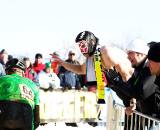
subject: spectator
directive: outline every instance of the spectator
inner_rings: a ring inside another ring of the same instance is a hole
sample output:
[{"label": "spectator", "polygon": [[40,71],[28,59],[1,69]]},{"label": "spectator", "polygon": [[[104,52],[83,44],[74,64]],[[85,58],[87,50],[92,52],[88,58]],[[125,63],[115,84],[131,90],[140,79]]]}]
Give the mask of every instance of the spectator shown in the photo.
[{"label": "spectator", "polygon": [[4,75],[5,75],[5,65],[8,60],[8,54],[6,50],[4,49],[2,49],[0,53],[0,77]]},{"label": "spectator", "polygon": [[[127,81],[131,76],[133,72],[133,67],[132,69],[131,64],[127,58],[127,56],[125,52],[121,51],[118,49],[115,50],[114,48],[104,46],[100,46],[99,41],[99,40],[92,32],[86,31],[82,31],[84,32],[79,33],[75,41],[78,45],[82,54],[86,57],[86,62],[85,62],[81,65],[75,65],[64,61],[58,57],[54,55],[53,56],[54,60],[55,60],[66,69],[73,72],[78,74],[82,74],[86,75],[86,81],[88,84],[88,86],[94,86],[95,89],[93,91],[95,90],[96,92],[97,83],[97,79],[96,75],[95,70],[98,71],[97,73],[98,73],[102,74],[102,77],[104,77],[102,72],[104,68],[107,69],[113,68],[113,66],[116,70],[118,72],[121,74],[123,81]],[[99,69],[95,69],[95,65],[96,59],[100,59],[98,63],[101,63],[102,65]],[[104,103],[104,100],[100,95],[98,98],[100,97],[100,101],[103,101]],[[96,56],[97,53],[100,53],[98,58]],[[116,54],[118,54],[118,58],[117,56]],[[105,82],[103,85],[105,86]],[[96,123],[95,125],[92,126],[96,126]],[[103,79],[102,79],[103,81],[105,80]]]},{"label": "spectator", "polygon": [[154,100],[155,99],[154,103],[155,103],[154,107],[154,111],[157,118],[160,119],[160,42],[151,42],[150,44],[149,42],[150,48],[148,52],[149,66],[151,73],[151,74],[156,75],[155,85],[156,83],[158,86],[155,92],[155,96]]},{"label": "spectator", "polygon": [[[55,63],[54,59],[52,62],[51,60],[51,65],[53,72],[57,74],[58,76],[59,71],[59,67],[57,63],[56,61]],[[53,54],[59,57],[59,56],[58,52],[53,52]],[[52,54],[51,53],[51,55],[52,55]]]},{"label": "spectator", "polygon": [[5,75],[5,71],[3,66],[0,62],[0,77],[4,75]]},{"label": "spectator", "polygon": [[[137,106],[137,108],[136,110],[148,115],[152,116],[153,114],[154,105],[153,103],[155,90],[157,87],[154,82],[155,80],[155,76],[152,76],[148,67],[147,54],[149,47],[148,49],[147,43],[140,39],[136,39],[131,43],[127,49],[127,51],[128,57],[132,64],[132,68],[133,66],[135,68],[134,72],[132,76],[126,83],[122,82],[117,82],[116,80],[113,84],[115,85],[111,85],[113,83],[110,83],[110,87],[112,87],[113,90],[117,92],[117,95],[120,95],[122,100],[124,101],[124,105],[127,107],[126,112],[129,116]],[[109,82],[113,79],[110,79],[107,75],[108,82]],[[123,97],[127,97],[128,99],[128,101],[123,99]],[[129,100],[133,101],[132,102],[132,106],[130,106],[130,104]],[[135,100],[130,100],[134,98],[137,99]]]},{"label": "spectator", "polygon": [[30,79],[35,82],[37,82],[36,79],[37,79],[37,75],[35,71],[34,72],[32,64],[29,58],[28,57],[24,57],[23,60],[24,63],[26,68],[25,71],[25,77]]},{"label": "spectator", "polygon": [[[62,88],[63,90],[75,88],[76,90],[80,90],[81,89],[80,78],[81,78],[80,75],[78,75],[73,72],[66,70],[62,65],[59,70],[59,76],[61,80],[61,86],[64,88]],[[65,61],[69,63],[79,65],[79,63],[75,58],[75,52],[71,51],[69,51],[68,55],[68,59],[66,60]]]},{"label": "spectator", "polygon": [[52,63],[48,62],[45,64],[45,69],[39,73],[37,79],[38,77],[38,82],[41,89],[46,90],[44,91],[51,90],[51,91],[55,88],[59,88],[60,86],[60,80],[56,74],[52,71],[51,64]]},{"label": "spectator", "polygon": [[25,68],[24,64],[20,61],[18,59],[14,58],[6,63],[6,73],[7,75],[0,78],[0,111],[1,109],[0,118],[0,128],[1,130],[12,129],[31,130],[35,129],[38,127],[40,119],[39,118],[39,92],[35,84],[30,80],[26,78],[24,78],[24,72]]},{"label": "spectator", "polygon": [[2,49],[0,53],[0,62],[3,66],[5,69],[5,64],[7,63],[8,59],[8,54],[6,50],[4,49]]},{"label": "spectator", "polygon": [[42,54],[38,53],[35,55],[35,61],[33,65],[33,67],[34,71],[38,74],[40,71],[44,70],[45,66],[42,62],[43,62],[43,58]]},{"label": "spectator", "polygon": [[14,59],[13,58],[13,56],[12,55],[8,55],[8,60]]},{"label": "spectator", "polygon": [[[95,70],[94,65],[95,61],[94,60],[94,56],[95,52],[99,51],[99,49],[101,54],[100,58],[103,65],[103,68],[109,69],[115,67],[116,71],[120,73],[122,75],[122,79],[125,81],[126,81],[131,77],[133,70],[129,61],[127,58],[126,54],[124,54],[124,52],[119,50],[119,49],[114,50],[114,49],[110,47],[100,46],[99,44],[99,40],[92,32],[86,31],[82,31],[84,32],[79,33],[75,40],[79,47],[81,52],[86,58],[86,62],[81,65],[75,65],[64,61],[55,55],[53,55],[54,60],[56,61],[66,69],[73,72],[78,74],[82,74],[86,75],[86,82],[91,83],[90,85],[95,86],[97,85]],[[116,56],[116,54],[119,54],[119,57]],[[119,52],[116,51],[118,50]],[[102,71],[104,70],[99,70]]]}]

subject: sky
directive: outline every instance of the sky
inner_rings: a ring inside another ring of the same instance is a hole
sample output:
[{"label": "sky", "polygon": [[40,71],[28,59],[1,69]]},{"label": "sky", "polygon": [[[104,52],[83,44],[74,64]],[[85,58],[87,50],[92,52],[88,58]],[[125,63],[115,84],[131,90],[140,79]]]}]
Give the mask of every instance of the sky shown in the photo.
[{"label": "sky", "polygon": [[74,49],[75,41],[74,43],[75,38],[81,31],[88,30],[94,33],[100,40],[100,44],[107,44],[112,42],[116,44],[124,46],[135,38],[140,37],[148,41],[160,41],[160,17],[159,13],[160,11],[159,4],[160,4],[159,0],[0,0],[0,49],[5,48],[10,54],[27,55],[33,56],[36,53],[40,52],[46,56],[54,51],[58,51],[63,54],[65,54],[67,50]]}]

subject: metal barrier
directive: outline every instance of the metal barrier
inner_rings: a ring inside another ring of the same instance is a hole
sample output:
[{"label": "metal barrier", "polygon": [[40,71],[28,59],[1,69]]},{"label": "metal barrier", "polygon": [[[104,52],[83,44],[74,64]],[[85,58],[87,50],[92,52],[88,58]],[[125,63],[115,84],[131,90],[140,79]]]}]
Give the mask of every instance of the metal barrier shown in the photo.
[{"label": "metal barrier", "polygon": [[[98,120],[98,116],[101,111],[101,115],[105,114],[105,118],[106,118],[105,122],[106,130],[156,130],[160,130],[160,120],[154,118],[143,114],[139,112],[135,111],[132,116],[128,116],[125,123],[125,108],[123,105],[119,104],[114,101],[111,93],[109,93],[106,97],[106,103],[105,105],[101,105],[97,104],[97,98],[96,94],[91,92],[85,91],[70,90],[65,92],[59,91],[61,90],[50,92],[45,92],[41,90],[40,91],[40,115],[41,123],[56,122],[60,121],[75,122],[85,121],[88,122],[93,122],[95,121],[103,124],[104,120],[102,121]],[[104,111],[105,108],[105,113],[102,113],[102,109]]]},{"label": "metal barrier", "polygon": [[[134,111],[132,115],[130,116],[125,116],[127,117],[126,122],[123,123],[123,127],[125,124],[125,130],[160,130],[160,120],[147,115],[141,113],[137,111]],[[115,103],[114,106],[115,109],[124,109],[125,111],[125,107],[122,105]],[[114,130],[118,130],[120,129],[116,129]],[[119,118],[120,117],[116,118],[119,119]]]}]

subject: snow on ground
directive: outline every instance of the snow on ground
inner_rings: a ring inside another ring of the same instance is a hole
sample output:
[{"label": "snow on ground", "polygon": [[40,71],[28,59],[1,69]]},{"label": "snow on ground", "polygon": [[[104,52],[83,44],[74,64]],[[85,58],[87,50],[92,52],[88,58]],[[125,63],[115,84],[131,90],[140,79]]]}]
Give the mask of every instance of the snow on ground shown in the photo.
[{"label": "snow on ground", "polygon": [[68,130],[85,130],[83,129],[88,130],[106,130],[106,126],[99,126],[99,125],[95,127],[91,126],[87,123],[77,123],[78,127],[66,126],[64,122],[58,122],[58,124],[57,122],[55,126],[55,123],[49,123],[43,126],[39,126],[36,130],[59,130],[63,129]]}]

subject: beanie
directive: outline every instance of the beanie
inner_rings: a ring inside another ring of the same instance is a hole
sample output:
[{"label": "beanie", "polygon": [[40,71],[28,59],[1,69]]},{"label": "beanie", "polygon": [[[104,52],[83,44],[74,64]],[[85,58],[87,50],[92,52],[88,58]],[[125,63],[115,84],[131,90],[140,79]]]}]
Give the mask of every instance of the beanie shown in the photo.
[{"label": "beanie", "polygon": [[160,62],[160,43],[157,42],[156,44],[155,41],[153,45],[149,43],[150,44],[150,48],[148,52],[148,59],[153,61],[156,62]]},{"label": "beanie", "polygon": [[3,48],[0,52],[0,54],[8,54],[6,50],[4,49]]},{"label": "beanie", "polygon": [[127,50],[128,51],[132,51],[137,52],[142,54],[146,54],[147,55],[149,48],[147,44],[148,43],[141,39],[136,39],[132,41],[131,44],[128,45]]},{"label": "beanie", "polygon": [[46,64],[45,62],[45,69],[50,68],[51,68],[51,62],[47,62]]}]

